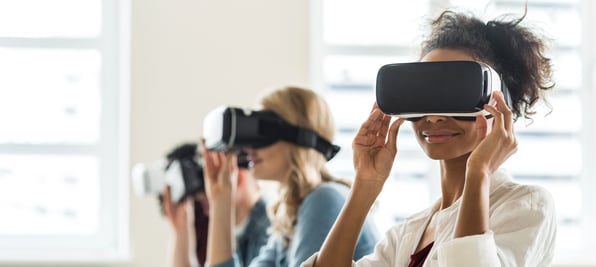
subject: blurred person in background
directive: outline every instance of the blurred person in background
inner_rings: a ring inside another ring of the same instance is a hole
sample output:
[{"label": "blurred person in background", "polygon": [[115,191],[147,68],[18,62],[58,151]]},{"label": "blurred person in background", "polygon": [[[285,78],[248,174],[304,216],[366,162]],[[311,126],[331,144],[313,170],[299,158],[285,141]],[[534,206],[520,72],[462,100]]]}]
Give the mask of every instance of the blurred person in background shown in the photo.
[{"label": "blurred person in background", "polygon": [[[209,202],[204,191],[199,191],[195,195],[184,200],[180,204],[172,203],[170,187],[166,186],[163,197],[163,209],[174,234],[174,239],[171,254],[171,267],[204,266],[207,250],[207,235],[209,227]],[[268,236],[267,230],[270,226],[270,222],[266,212],[266,203],[261,194],[259,186],[248,170],[248,162],[245,154],[239,154],[240,159],[238,165],[237,180],[235,198],[235,209],[234,235],[236,243],[235,254],[240,262],[241,266],[248,266],[252,260],[257,256],[260,249],[267,242]],[[197,158],[197,143],[179,146],[166,156],[169,161],[182,158]]]}]

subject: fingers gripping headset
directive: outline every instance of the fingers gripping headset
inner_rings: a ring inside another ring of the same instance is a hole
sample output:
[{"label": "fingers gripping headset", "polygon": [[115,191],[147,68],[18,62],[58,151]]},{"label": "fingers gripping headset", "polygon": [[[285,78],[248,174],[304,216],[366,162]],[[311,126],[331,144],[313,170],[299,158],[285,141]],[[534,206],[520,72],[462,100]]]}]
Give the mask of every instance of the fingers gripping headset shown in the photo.
[{"label": "fingers gripping headset", "polygon": [[503,92],[507,105],[511,108],[511,100],[509,90],[497,72],[485,63],[472,61],[445,61],[443,62],[421,62],[389,64],[382,66],[378,72],[376,88],[376,100],[380,109],[386,114],[414,121],[428,115],[450,116],[462,120],[474,120],[477,115],[482,115],[490,117],[489,113],[482,108],[486,104],[494,104],[492,92],[499,91]]}]

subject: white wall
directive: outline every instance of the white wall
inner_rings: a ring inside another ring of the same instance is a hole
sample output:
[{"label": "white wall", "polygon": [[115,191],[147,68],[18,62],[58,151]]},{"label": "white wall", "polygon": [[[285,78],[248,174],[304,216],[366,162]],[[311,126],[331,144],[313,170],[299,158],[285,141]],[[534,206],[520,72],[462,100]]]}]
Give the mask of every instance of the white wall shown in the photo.
[{"label": "white wall", "polygon": [[[234,1],[222,0],[137,0],[132,2],[131,76],[131,163],[154,159],[166,153],[177,141],[198,140],[201,129],[202,116],[209,110],[221,104],[252,105],[256,103],[256,96],[263,88],[288,84],[305,85],[308,81],[308,36],[309,14],[308,1],[300,0],[273,1],[269,0]],[[125,264],[108,264],[100,266],[136,266],[140,267],[165,266],[166,250],[169,240],[169,229],[164,219],[160,217],[155,200],[138,198],[133,195],[131,199],[131,242],[132,262]]]}]

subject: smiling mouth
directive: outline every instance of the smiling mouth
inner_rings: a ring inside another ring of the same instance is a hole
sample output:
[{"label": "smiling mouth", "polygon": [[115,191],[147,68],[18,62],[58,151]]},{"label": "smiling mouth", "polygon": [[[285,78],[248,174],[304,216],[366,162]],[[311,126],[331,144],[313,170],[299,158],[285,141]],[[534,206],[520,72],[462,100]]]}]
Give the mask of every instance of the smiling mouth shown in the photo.
[{"label": "smiling mouth", "polygon": [[455,138],[458,134],[457,133],[454,133],[450,134],[424,134],[424,138],[427,142],[432,143],[445,143],[450,141]]}]

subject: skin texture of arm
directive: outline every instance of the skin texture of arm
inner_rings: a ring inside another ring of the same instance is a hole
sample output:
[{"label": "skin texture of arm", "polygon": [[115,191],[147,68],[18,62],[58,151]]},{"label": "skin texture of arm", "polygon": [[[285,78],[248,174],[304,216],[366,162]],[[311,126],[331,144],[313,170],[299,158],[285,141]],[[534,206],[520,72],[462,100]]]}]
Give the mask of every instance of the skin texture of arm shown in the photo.
[{"label": "skin texture of arm", "polygon": [[233,257],[234,249],[232,228],[235,222],[234,199],[236,183],[235,179],[237,171],[236,155],[233,153],[226,153],[206,150],[203,144],[204,166],[204,171],[207,197],[211,206],[210,211],[209,222],[210,228],[208,236],[207,263],[212,266],[227,261]]},{"label": "skin texture of arm", "polygon": [[193,226],[191,222],[192,218],[192,200],[188,199],[181,203],[177,204],[171,202],[171,197],[170,188],[166,187],[164,191],[164,203],[163,201],[164,212],[174,232],[173,249],[171,252],[171,267],[191,267],[191,255],[195,256],[192,252],[193,247],[190,243],[194,240],[190,237],[195,233],[191,230]]},{"label": "skin texture of arm", "polygon": [[489,178],[496,170],[502,164],[517,150],[517,143],[513,129],[513,125],[512,114],[505,102],[501,92],[495,92],[496,106],[486,105],[484,107],[493,117],[492,129],[487,135],[488,129],[488,121],[482,116],[477,116],[477,130],[484,134],[479,135],[482,140],[479,144],[472,152],[467,162],[465,182],[462,197],[462,203],[459,211],[455,234],[455,238],[486,233],[489,229],[489,189],[490,183]]},{"label": "skin texture of arm", "polygon": [[389,175],[397,150],[396,143],[398,128],[404,121],[400,119],[390,125],[391,117],[383,114],[375,103],[369,118],[362,125],[353,142],[354,156],[354,164],[356,171],[356,175],[351,193],[332,229],[325,241],[314,266],[351,266],[354,251],[359,234],[369,210],[380,192],[386,179]]}]

